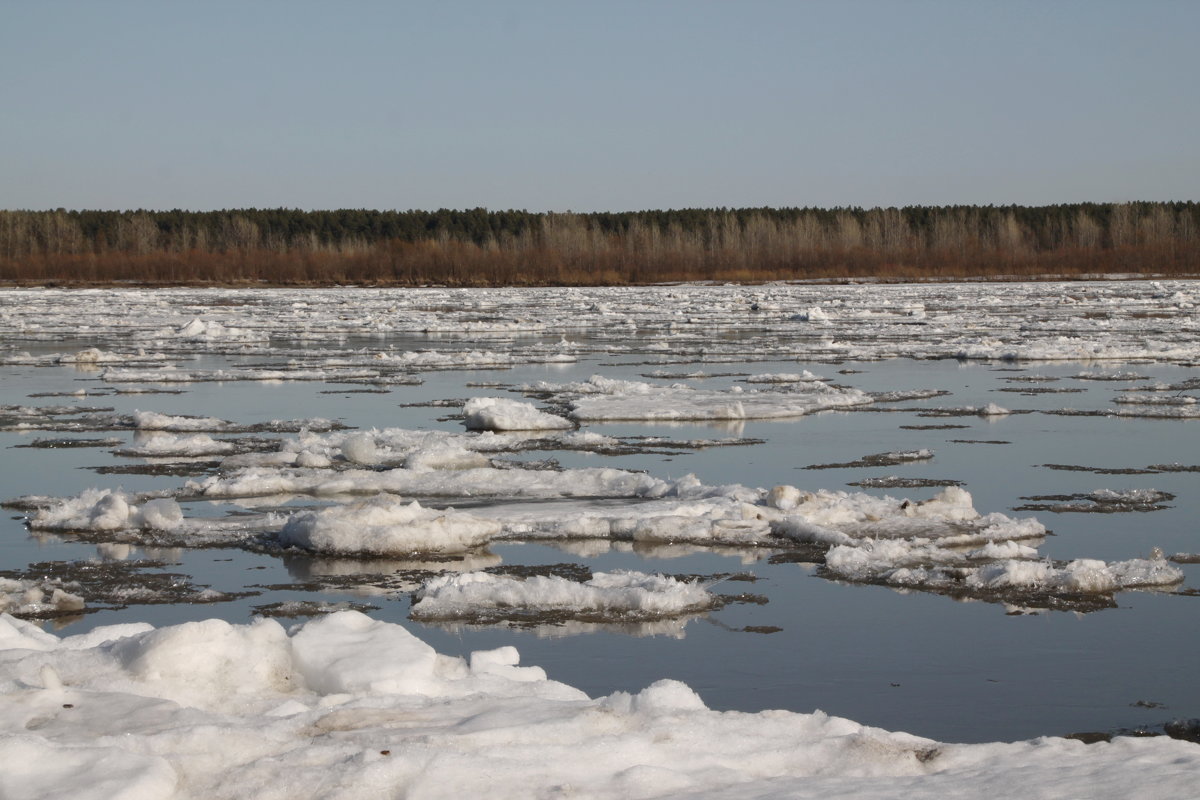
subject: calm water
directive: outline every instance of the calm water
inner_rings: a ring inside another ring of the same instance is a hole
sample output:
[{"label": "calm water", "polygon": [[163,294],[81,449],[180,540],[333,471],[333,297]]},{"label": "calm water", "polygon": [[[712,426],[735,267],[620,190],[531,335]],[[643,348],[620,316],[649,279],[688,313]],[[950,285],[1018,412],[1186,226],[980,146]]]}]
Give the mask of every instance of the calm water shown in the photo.
[{"label": "calm water", "polygon": [[[812,565],[768,562],[772,551],[673,552],[502,544],[491,550],[505,564],[582,563],[597,570],[623,568],[679,574],[752,573],[756,582],[726,581],[718,591],[763,594],[766,604],[735,604],[652,637],[611,630],[442,628],[407,622],[408,595],[313,594],[301,585],[325,573],[370,571],[367,562],[263,555],[228,549],[129,552],[174,562],[170,569],[221,591],[283,585],[249,598],[211,605],[146,605],[88,614],[58,630],[65,635],[124,620],[162,625],[217,615],[241,623],[262,604],[301,599],[366,602],[378,607],[371,615],[406,624],[442,652],[464,654],[477,649],[515,643],[527,663],[594,695],[641,688],[664,676],[686,681],[715,709],[824,711],[870,724],[951,741],[980,741],[1158,724],[1177,717],[1200,717],[1200,687],[1193,676],[1200,649],[1195,631],[1200,597],[1154,591],[1118,594],[1118,608],[1085,614],[1008,615],[1002,606],[878,587],[836,584],[816,576]],[[910,411],[837,413],[735,426],[614,424],[588,426],[599,433],[660,435],[678,438],[756,437],[766,443],[669,455],[602,456],[568,452],[554,454],[565,467],[602,465],[645,470],[662,478],[694,473],[705,483],[847,489],[847,482],[888,475],[962,481],[981,511],[1014,514],[1023,496],[1080,493],[1103,489],[1153,488],[1177,495],[1163,511],[1111,514],[1035,513],[1055,533],[1039,548],[1047,557],[1119,560],[1146,556],[1155,545],[1168,553],[1200,551],[1200,472],[1112,475],[1047,469],[1047,463],[1109,468],[1200,462],[1200,422],[1020,414],[992,419],[918,417],[920,408],[998,405],[1014,410],[1106,409],[1118,391],[1139,384],[1080,380],[1070,377],[1097,367],[1075,364],[999,365],[899,360],[867,363],[670,365],[666,370],[749,373],[811,371],[864,390],[945,389],[950,396],[881,406]],[[467,382],[575,381],[596,373],[633,379],[663,367],[595,357],[573,365],[424,373],[424,385],[394,387],[388,394],[322,393],[339,387],[317,382],[190,384],[181,394],[109,395],[78,401],[88,405],[207,415],[248,423],[282,418],[331,417],[355,426],[462,429],[458,422],[438,420],[454,409],[399,407],[403,403],[504,394],[502,389],[468,387]],[[130,432],[0,434],[0,497],[72,494],[90,486],[135,490],[177,488],[185,478],[95,474],[89,467],[123,462],[103,448],[49,450],[15,447],[39,437],[133,437]],[[98,547],[61,537],[31,537],[17,512],[7,512],[0,523],[0,568],[18,571],[35,562],[100,558]],[[0,404],[44,405],[76,402],[62,397],[30,398],[29,394],[105,388],[93,374],[66,367],[3,367]],[[894,467],[808,470],[808,465],[850,461],[869,454],[920,448],[935,450],[933,460]],[[1193,370],[1157,364],[1109,366],[1169,383],[1194,376]],[[997,390],[1031,386],[1083,389],[1081,393],[1025,395]],[[924,500],[936,488],[870,492]],[[206,356],[186,368],[219,368],[237,360]],[[185,503],[187,514],[219,514],[225,507]],[[1023,375],[1059,377],[1057,382],[1026,384],[1005,380]],[[901,425],[964,424],[960,430],[909,430]],[[1188,565],[1185,587],[1200,586],[1200,566]],[[736,378],[713,378],[694,385],[728,387]],[[46,348],[68,352],[92,342],[80,341]],[[743,632],[747,625],[780,628],[772,634]]]}]

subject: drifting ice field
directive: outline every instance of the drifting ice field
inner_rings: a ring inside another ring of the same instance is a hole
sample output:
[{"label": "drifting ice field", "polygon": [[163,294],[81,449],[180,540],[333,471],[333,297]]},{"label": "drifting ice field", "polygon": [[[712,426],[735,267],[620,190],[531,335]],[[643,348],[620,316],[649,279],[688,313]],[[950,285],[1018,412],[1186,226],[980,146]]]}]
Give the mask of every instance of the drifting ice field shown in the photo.
[{"label": "drifting ice field", "polygon": [[1197,737],[1200,693],[1194,678],[1200,463],[1200,290],[1185,282],[906,286],[679,286],[635,289],[0,291],[0,496],[10,511],[0,526],[1,794],[146,797],[456,795],[485,788],[502,796],[886,796],[1027,795],[1038,797],[1187,795],[1200,768],[1197,744],[1131,732]]}]

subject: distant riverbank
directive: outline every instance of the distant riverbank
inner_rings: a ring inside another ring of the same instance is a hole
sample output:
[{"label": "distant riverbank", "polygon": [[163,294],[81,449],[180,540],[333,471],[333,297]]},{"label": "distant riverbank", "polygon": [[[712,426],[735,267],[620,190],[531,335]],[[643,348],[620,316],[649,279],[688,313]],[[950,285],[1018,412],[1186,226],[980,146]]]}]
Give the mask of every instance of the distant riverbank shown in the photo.
[{"label": "distant riverbank", "polygon": [[1200,203],[1063,204],[1039,207],[995,206],[805,209],[695,209],[586,214],[475,210],[406,211],[255,209],[212,211],[0,211],[0,283],[12,285],[137,286],[325,286],[355,284],[382,286],[605,286],[689,282],[1022,280],[1148,277],[1192,277],[1200,275]]}]

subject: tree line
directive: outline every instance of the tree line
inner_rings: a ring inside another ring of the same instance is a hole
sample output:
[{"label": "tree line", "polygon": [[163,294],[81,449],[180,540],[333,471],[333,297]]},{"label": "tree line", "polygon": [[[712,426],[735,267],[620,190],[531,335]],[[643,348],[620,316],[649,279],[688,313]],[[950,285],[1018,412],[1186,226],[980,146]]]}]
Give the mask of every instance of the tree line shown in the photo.
[{"label": "tree line", "polygon": [[1135,203],[1038,206],[911,206],[903,208],[792,208],[692,209],[591,213],[540,213],[483,209],[422,211],[247,209],[200,212],[188,211],[0,210],[0,280],[10,282],[197,284],[210,283],[443,285],[616,284],[688,280],[744,281],[860,277],[892,279],[1140,273],[1187,275],[1200,273],[1200,203]]}]

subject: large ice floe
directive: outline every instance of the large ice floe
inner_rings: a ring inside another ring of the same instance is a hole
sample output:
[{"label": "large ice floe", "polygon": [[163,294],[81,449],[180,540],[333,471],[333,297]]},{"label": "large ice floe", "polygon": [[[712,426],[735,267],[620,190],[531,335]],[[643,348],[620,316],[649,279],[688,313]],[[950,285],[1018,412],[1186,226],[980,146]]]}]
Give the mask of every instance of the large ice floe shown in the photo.
[{"label": "large ice floe", "polygon": [[734,797],[777,798],[911,798],[1003,797],[1072,798],[1187,797],[1194,791],[1200,747],[1170,738],[1118,738],[1094,745],[1056,737],[1006,744],[955,745],[873,728],[819,712],[714,712],[688,685],[665,678],[640,690],[593,698],[520,662],[515,647],[476,651],[467,658],[442,656],[402,627],[345,610],[287,629],[267,618],[239,626],[213,619],[160,628],[129,623],[62,638],[0,614],[0,794],[9,800],[131,798],[351,798],[392,795],[415,798],[580,796],[602,798]]},{"label": "large ice floe", "polygon": [[735,420],[795,417],[823,410],[852,407],[873,402],[870,396],[857,389],[834,387],[816,380],[779,381],[782,386],[774,390],[744,390],[739,385],[725,391],[695,389],[684,384],[658,385],[636,381],[614,380],[597,375],[584,382],[555,384],[543,381],[523,387],[526,391],[550,395],[569,405],[571,418],[581,421],[642,420],[662,421],[685,420]]}]

